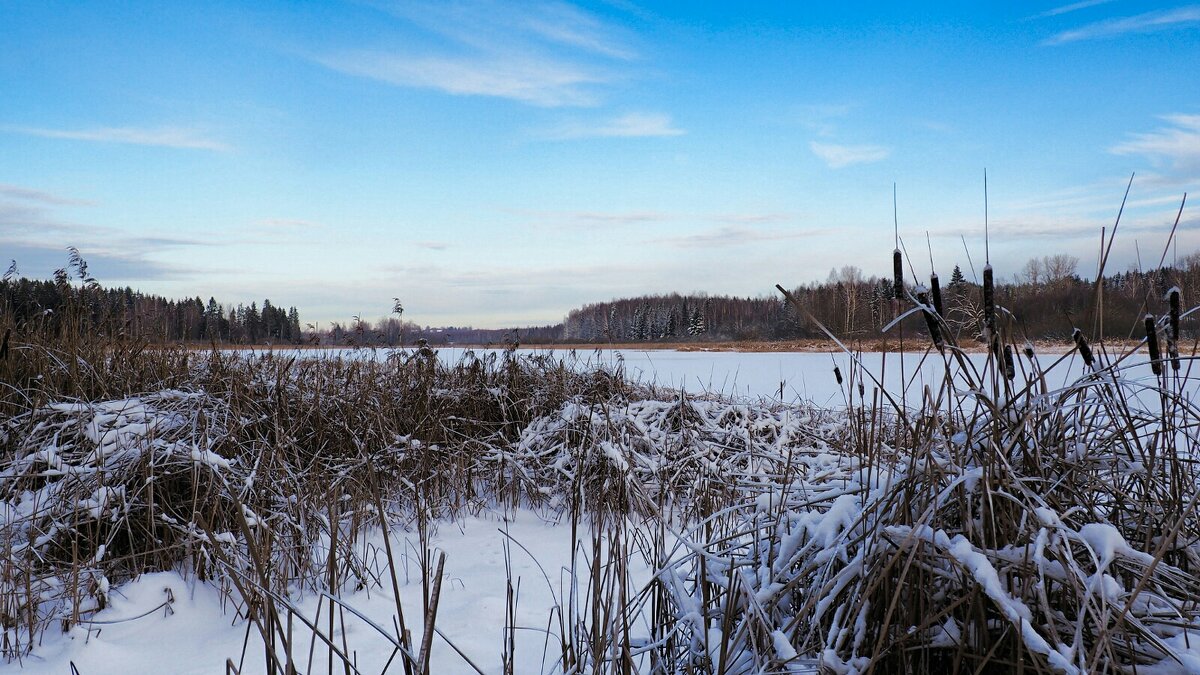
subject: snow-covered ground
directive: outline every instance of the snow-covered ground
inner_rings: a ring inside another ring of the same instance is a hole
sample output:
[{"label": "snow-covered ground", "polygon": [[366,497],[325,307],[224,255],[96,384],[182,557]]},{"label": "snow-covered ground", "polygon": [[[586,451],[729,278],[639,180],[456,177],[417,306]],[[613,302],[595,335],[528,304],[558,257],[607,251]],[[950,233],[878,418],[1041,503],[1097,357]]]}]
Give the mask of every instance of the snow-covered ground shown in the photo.
[{"label": "snow-covered ground", "polygon": [[[505,517],[498,513],[438,524],[431,546],[447,555],[437,626],[445,636],[433,639],[432,673],[473,672],[467,658],[486,673],[502,672],[507,582],[517,583],[514,673],[556,673],[558,617],[569,593],[572,553],[580,550],[566,526],[549,523],[532,511],[520,510]],[[262,643],[252,624],[236,616],[214,587],[169,572],[147,575],[111,590],[109,606],[66,634],[48,631],[40,645],[18,663],[0,664],[0,669],[19,667],[30,673],[69,673],[74,665],[82,675],[141,672],[222,673],[229,658],[241,674],[265,672]],[[854,369],[846,354],[641,351],[588,351],[573,355],[558,350],[551,355],[580,365],[620,365],[630,378],[663,387],[788,403],[803,400],[834,409],[846,404],[850,383],[839,386],[832,371],[836,366],[846,379]],[[860,363],[895,396],[919,397],[926,384],[939,387],[947,367],[941,356],[863,354]],[[397,574],[404,610],[416,644],[420,644],[422,592],[417,558],[421,547],[415,534],[399,530],[390,535],[401,565]],[[346,642],[363,673],[379,673],[391,655],[392,647],[363,620],[347,616]],[[388,584],[344,595],[342,600],[379,625],[390,629],[395,605]],[[317,643],[309,666],[309,638],[298,622],[295,643],[301,672],[326,672],[326,647]],[[1154,383],[1144,352],[1131,357],[1119,377],[1137,387]],[[1077,356],[1066,356],[1066,363],[1053,368],[1050,390],[1066,385],[1083,372]],[[309,618],[328,615],[319,597],[302,594],[293,599],[300,614]],[[629,562],[634,594],[655,571],[636,554]],[[387,351],[332,350],[306,353],[331,358],[385,358]],[[465,356],[466,349],[440,349],[438,357],[454,364]],[[376,532],[363,545],[380,547],[382,534]],[[1044,354],[1038,357],[1046,367],[1062,354]],[[969,356],[975,367],[982,367],[987,355]],[[857,509],[863,506],[848,494],[842,502]],[[1192,655],[1190,648],[1180,647],[1177,652]],[[1157,405],[1157,394],[1145,403]],[[401,672],[398,662],[388,672]]]},{"label": "snow-covered ground", "polygon": [[[501,673],[506,605],[506,585],[509,578],[520,588],[516,600],[515,673],[553,672],[558,628],[554,607],[566,602],[572,546],[569,526],[551,524],[534,512],[521,510],[506,518],[494,514],[439,524],[430,545],[447,556],[436,625],[440,631],[486,673]],[[249,623],[226,612],[215,586],[184,579],[176,572],[148,574],[113,590],[110,607],[94,615],[89,629],[78,625],[67,634],[47,633],[43,644],[19,663],[0,665],[0,669],[21,668],[21,673],[55,675],[70,673],[73,662],[81,675],[124,675],[132,673],[223,674],[228,657],[244,674],[265,672],[261,638]],[[402,605],[416,644],[420,644],[422,593],[418,561],[419,539],[415,533],[394,531],[391,542],[405,566],[397,569]],[[362,621],[347,615],[347,641],[363,673],[380,673],[393,649]],[[389,588],[383,586],[345,595],[343,600],[381,626],[391,628],[395,604]],[[442,637],[434,637],[430,672],[439,673],[474,672]],[[324,644],[317,644],[308,668],[309,638],[297,622],[297,655],[301,672],[326,672],[327,654]],[[310,595],[297,600],[299,611],[310,618],[318,615],[319,598]],[[631,576],[643,583],[652,573],[636,555],[630,561]],[[367,542],[382,547],[379,533]],[[388,672],[404,672],[397,660]],[[241,663],[244,640],[248,639],[245,662]],[[173,596],[169,612],[162,604]],[[577,563],[586,565],[586,554]]]}]

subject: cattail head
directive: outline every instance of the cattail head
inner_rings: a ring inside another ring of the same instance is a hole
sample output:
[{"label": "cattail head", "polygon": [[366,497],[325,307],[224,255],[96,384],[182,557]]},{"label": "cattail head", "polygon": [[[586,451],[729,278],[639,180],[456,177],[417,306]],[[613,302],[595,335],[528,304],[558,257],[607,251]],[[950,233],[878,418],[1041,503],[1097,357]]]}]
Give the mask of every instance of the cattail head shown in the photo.
[{"label": "cattail head", "polygon": [[1161,354],[1159,346],[1156,323],[1153,314],[1147,314],[1144,319],[1148,346],[1152,371],[1155,375],[1161,375],[1162,371]]},{"label": "cattail head", "polygon": [[994,274],[992,266],[989,264],[984,267],[983,276],[983,291],[984,319],[986,328],[991,332],[995,332],[995,305]]},{"label": "cattail head", "polygon": [[944,317],[945,315],[941,289],[938,274],[937,276],[936,272],[931,274],[930,281],[933,305],[936,312],[940,317]]},{"label": "cattail head", "polygon": [[929,294],[927,289],[922,285],[917,285],[913,290],[918,302],[922,307],[922,313],[926,324],[927,330],[934,345],[940,350],[943,348],[944,344],[943,338],[941,333],[937,314],[929,309]]},{"label": "cattail head", "polygon": [[842,375],[838,366],[835,366],[833,370],[836,381],[840,387],[843,383],[843,379]]},{"label": "cattail head", "polygon": [[1015,367],[1014,354],[1011,345],[1005,344],[1003,350],[1003,355],[1005,375],[1008,380],[1013,380],[1015,377]]},{"label": "cattail head", "polygon": [[1035,356],[1035,352],[1033,348],[1032,344],[1026,343],[1024,350],[1024,354],[1030,361],[1034,360]]},{"label": "cattail head", "polygon": [[1073,332],[1073,339],[1086,366],[1094,369],[1094,356],[1085,337],[1080,329],[1075,328]]},{"label": "cattail head", "polygon": [[893,291],[895,299],[902,299],[904,292],[903,269],[903,263],[901,251],[898,247],[893,253],[893,271],[894,279]]},{"label": "cattail head", "polygon": [[1181,292],[1178,286],[1172,288],[1167,292],[1167,297],[1169,305],[1169,313],[1170,339],[1173,341],[1178,341],[1180,333]]}]

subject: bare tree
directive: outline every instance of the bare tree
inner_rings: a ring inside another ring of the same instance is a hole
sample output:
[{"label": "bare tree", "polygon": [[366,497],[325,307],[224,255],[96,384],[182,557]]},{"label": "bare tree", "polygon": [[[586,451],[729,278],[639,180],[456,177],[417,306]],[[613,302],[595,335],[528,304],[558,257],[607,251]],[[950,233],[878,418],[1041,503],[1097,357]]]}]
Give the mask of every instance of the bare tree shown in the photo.
[{"label": "bare tree", "polygon": [[1035,286],[1041,282],[1043,278],[1043,262],[1036,257],[1028,260],[1021,270],[1016,276],[1017,283],[1026,283]]},{"label": "bare tree", "polygon": [[1042,268],[1046,284],[1053,284],[1072,277],[1075,275],[1079,261],[1077,257],[1067,254],[1057,254],[1050,256],[1046,256],[1042,258]]}]

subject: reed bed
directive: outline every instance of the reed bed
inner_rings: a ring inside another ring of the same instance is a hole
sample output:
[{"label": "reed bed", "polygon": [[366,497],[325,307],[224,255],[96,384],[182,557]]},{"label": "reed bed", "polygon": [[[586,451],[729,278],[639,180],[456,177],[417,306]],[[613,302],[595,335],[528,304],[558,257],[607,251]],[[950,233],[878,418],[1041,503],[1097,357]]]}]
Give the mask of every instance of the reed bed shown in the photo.
[{"label": "reed bed", "polygon": [[[889,392],[861,365],[833,374],[846,390],[846,407],[834,410],[660,390],[630,383],[620,370],[506,351],[470,354],[457,364],[442,363],[428,347],[346,358],[152,348],[119,335],[81,336],[68,320],[47,326],[3,326],[15,336],[0,366],[0,646],[6,659],[23,659],[53,632],[89,626],[117,586],[143,573],[171,569],[218,588],[262,648],[229,655],[228,672],[243,672],[254,659],[267,673],[358,672],[355,640],[365,633],[391,650],[390,672],[428,673],[438,614],[445,560],[427,543],[439,524],[466,514],[532,509],[557,522],[574,549],[545,628],[544,673],[1193,672],[1200,669],[1200,561],[1194,354],[1182,354],[1177,295],[1161,320],[1150,318],[1142,346],[1113,353],[1077,334],[1065,355],[1043,355],[1022,344],[998,298],[984,299],[981,322],[988,358],[971,359],[920,288],[907,301],[925,323],[928,352],[901,358],[943,360],[945,378],[918,391]],[[421,606],[402,606],[398,589],[402,553],[366,535],[400,527],[417,533]],[[463,653],[460,672],[515,672],[521,580],[510,577],[498,663],[477,663]],[[345,599],[362,588],[383,588],[397,599],[391,621],[380,624]],[[300,610],[301,597],[318,598],[317,612]],[[648,582],[630,571],[639,565],[654,570]],[[1083,373],[1058,386],[1063,370]]]}]

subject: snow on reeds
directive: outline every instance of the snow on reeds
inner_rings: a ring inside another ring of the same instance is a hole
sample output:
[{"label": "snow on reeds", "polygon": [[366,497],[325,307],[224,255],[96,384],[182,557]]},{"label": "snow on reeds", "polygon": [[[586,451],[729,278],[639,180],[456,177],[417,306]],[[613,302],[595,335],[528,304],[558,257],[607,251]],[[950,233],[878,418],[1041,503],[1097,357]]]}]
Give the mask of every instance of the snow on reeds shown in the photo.
[{"label": "snow on reeds", "polygon": [[[846,375],[846,408],[834,410],[659,391],[627,383],[619,369],[589,369],[550,358],[491,353],[446,366],[427,349],[370,360],[163,350],[59,336],[15,341],[9,359],[0,360],[0,644],[7,659],[21,659],[52,633],[88,625],[118,585],[142,573],[173,569],[223,590],[228,608],[261,637],[262,653],[230,655],[230,673],[256,658],[267,672],[356,672],[354,637],[364,631],[391,646],[391,672],[427,673],[432,640],[451,640],[437,629],[444,562],[426,542],[439,523],[464,514],[532,507],[559,524],[577,545],[555,608],[545,621],[544,671],[571,673],[784,673],[819,667],[829,672],[1193,672],[1199,670],[1200,477],[1195,463],[1200,414],[1188,393],[1196,388],[1170,322],[1165,360],[1156,368],[1077,337],[1074,351],[1045,365],[1032,350],[1015,349],[1002,321],[989,359],[982,365],[962,357],[951,334],[922,358],[945,359],[945,380],[906,399],[872,387],[874,375],[857,366]],[[396,599],[401,552],[364,535],[402,525],[418,533],[420,606],[396,605],[384,622],[357,610],[342,592],[383,587]],[[460,671],[518,672],[515,635],[522,583],[510,577],[499,662],[477,663],[464,654]],[[1087,361],[1085,374],[1061,388],[1046,384],[1075,357]],[[629,573],[634,562],[656,571],[647,584]],[[320,598],[316,613],[299,610],[300,596]]]}]

